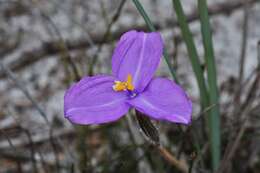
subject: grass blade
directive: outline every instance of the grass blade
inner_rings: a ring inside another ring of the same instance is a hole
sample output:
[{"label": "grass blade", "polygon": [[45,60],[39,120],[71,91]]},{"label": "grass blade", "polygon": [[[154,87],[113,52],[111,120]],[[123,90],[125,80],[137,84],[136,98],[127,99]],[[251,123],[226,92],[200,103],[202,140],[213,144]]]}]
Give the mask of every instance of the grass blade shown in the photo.
[{"label": "grass blade", "polygon": [[183,10],[181,4],[179,0],[172,0],[173,4],[177,17],[184,41],[186,45],[191,64],[196,77],[197,82],[199,87],[200,93],[201,102],[202,106],[202,110],[203,110],[208,106],[208,102],[207,89],[205,81],[203,74],[203,70],[202,70],[198,55],[195,45],[192,35],[192,34],[188,26],[187,20]]},{"label": "grass blade", "polygon": [[[182,33],[183,39],[186,45],[190,61],[196,78],[200,93],[201,106],[201,110],[205,110],[209,105],[209,100],[208,96],[206,83],[205,79],[203,75],[203,71],[201,67],[201,63],[200,63],[198,54],[194,41],[193,37],[188,25],[187,19],[184,13],[180,0],[172,0],[173,4],[173,7],[175,11],[179,25],[180,28]],[[195,147],[200,157],[201,159],[202,157],[198,140],[196,137],[194,133],[193,135],[193,139],[195,143]],[[207,117],[205,122],[209,122]],[[207,124],[208,127],[211,124]]]},{"label": "grass blade", "polygon": [[213,170],[216,170],[218,167],[220,159],[220,117],[218,101],[218,90],[217,86],[216,67],[215,63],[213,46],[209,18],[207,6],[207,1],[205,0],[198,0],[198,7],[201,25],[201,29],[203,41],[205,57],[206,62],[208,79],[209,93],[209,97],[210,105],[217,104],[210,111],[209,121],[210,129],[210,138],[212,157],[212,164]]},{"label": "grass blade", "polygon": [[[153,31],[157,31],[156,30],[149,17],[145,11],[143,7],[139,1],[140,0],[133,0],[133,2],[135,5],[137,9],[142,16],[146,23],[146,24],[150,31],[155,32]],[[164,58],[169,69],[172,76],[177,83],[179,83],[175,72],[170,62],[169,56],[165,48],[164,47],[163,54]]]}]

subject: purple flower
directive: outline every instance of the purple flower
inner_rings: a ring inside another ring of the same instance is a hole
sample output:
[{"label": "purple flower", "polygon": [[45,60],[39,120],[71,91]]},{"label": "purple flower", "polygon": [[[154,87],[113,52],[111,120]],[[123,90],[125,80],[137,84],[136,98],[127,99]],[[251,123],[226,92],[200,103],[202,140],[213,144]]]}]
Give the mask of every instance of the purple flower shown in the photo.
[{"label": "purple flower", "polygon": [[160,34],[156,32],[148,33],[133,31],[129,31],[122,36],[114,51],[112,59],[112,66],[113,76],[107,75],[99,75],[91,77],[85,77],[71,87],[66,93],[64,99],[64,111],[65,117],[73,123],[80,124],[98,124],[111,122],[117,120],[126,114],[130,108],[134,108],[154,119],[171,121],[172,122],[188,124],[191,120],[192,106],[191,102],[185,93],[183,89],[174,82],[165,78],[153,78],[155,72],[162,56],[163,48],[163,43]]}]

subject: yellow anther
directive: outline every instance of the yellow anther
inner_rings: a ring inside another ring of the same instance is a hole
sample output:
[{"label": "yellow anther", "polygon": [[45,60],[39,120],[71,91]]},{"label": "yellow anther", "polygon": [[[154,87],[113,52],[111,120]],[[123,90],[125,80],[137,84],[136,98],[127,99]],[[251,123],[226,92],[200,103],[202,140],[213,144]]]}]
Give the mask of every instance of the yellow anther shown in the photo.
[{"label": "yellow anther", "polygon": [[126,89],[126,87],[125,82],[115,81],[115,85],[114,83],[113,88],[115,91],[122,91]]},{"label": "yellow anther", "polygon": [[119,81],[115,81],[115,85],[114,83],[113,88],[115,91],[123,91],[127,90],[132,91],[134,90],[134,87],[132,83],[132,77],[130,74],[127,76],[127,80],[124,82]]},{"label": "yellow anther", "polygon": [[134,89],[134,87],[132,83],[132,76],[129,74],[128,74],[126,83],[127,85],[127,89],[131,91],[135,90]]}]

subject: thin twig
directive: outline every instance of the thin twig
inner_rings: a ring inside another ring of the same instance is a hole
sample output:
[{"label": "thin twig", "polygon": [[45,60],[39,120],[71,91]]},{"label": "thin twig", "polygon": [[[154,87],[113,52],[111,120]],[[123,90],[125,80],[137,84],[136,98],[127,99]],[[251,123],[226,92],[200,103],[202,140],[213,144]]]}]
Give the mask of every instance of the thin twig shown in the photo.
[{"label": "thin twig", "polygon": [[248,109],[243,112],[241,117],[243,120],[242,124],[238,133],[237,134],[235,139],[230,141],[227,145],[223,158],[219,167],[216,172],[217,173],[224,173],[227,168],[231,162],[230,162],[234,156],[234,155],[237,150],[239,145],[240,145],[241,139],[242,138],[247,127],[248,123],[249,116],[251,109],[248,108]]},{"label": "thin twig", "polygon": [[146,141],[147,142],[156,149],[159,153],[167,162],[168,163],[173,166],[179,170],[184,173],[187,173],[189,169],[185,162],[179,160],[168,150],[160,144],[159,135],[159,133],[157,129],[150,120],[150,119],[146,117],[147,116],[138,111],[135,111],[135,114],[138,121],[139,125],[141,129],[144,133],[146,137],[147,138],[144,138]]},{"label": "thin twig", "polygon": [[29,145],[31,146],[29,146],[31,153],[31,158],[33,170],[34,173],[38,173],[37,164],[35,157],[35,151],[34,142],[33,142],[31,134],[29,130],[22,128],[22,129],[26,135],[29,141]]},{"label": "thin twig", "polygon": [[23,133],[27,136],[29,143],[29,147],[28,147],[30,150],[30,160],[32,163],[33,172],[36,173],[38,173],[37,164],[35,156],[36,150],[35,152],[35,147],[33,139],[31,134],[30,131],[22,126],[19,120],[18,120],[14,117],[13,117],[15,121],[18,126],[20,131],[25,132]]},{"label": "thin twig", "polygon": [[236,90],[235,95],[234,101],[237,105],[238,107],[240,103],[241,94],[242,90],[242,84],[244,77],[244,71],[245,61],[246,51],[248,39],[248,26],[249,10],[249,6],[247,1],[245,1],[244,10],[243,22],[242,33],[241,54],[240,52],[239,72],[237,92]]},{"label": "thin twig", "polygon": [[260,69],[258,66],[256,77],[255,75],[255,79],[250,87],[249,92],[244,102],[241,106],[241,110],[243,110],[254,101],[256,94],[258,90],[260,79]]},{"label": "thin twig", "polygon": [[[15,84],[23,93],[26,97],[32,104],[33,106],[39,113],[44,120],[46,124],[47,124],[50,129],[51,127],[51,125],[47,117],[47,115],[41,108],[38,104],[33,98],[20,80],[17,79],[13,73],[9,68],[4,66],[4,65],[0,60],[0,67]],[[67,148],[67,146],[63,146],[64,151],[68,151],[70,155],[71,156],[67,158],[71,158],[72,155]],[[58,143],[62,143],[61,142],[58,136],[56,139],[57,139]],[[51,136],[48,138],[51,140],[54,138]],[[50,142],[54,143],[53,141]],[[52,135],[52,133],[49,134]],[[56,151],[55,148],[54,150]],[[61,144],[60,146],[62,146]]]},{"label": "thin twig", "polygon": [[126,1],[127,0],[121,0],[121,1],[118,8],[117,9],[116,13],[113,16],[109,24],[108,25],[106,30],[101,40],[101,44],[99,44],[97,50],[88,67],[89,67],[88,74],[89,76],[93,75],[93,69],[95,65],[96,64],[98,59],[98,55],[101,51],[103,46],[110,35],[111,29],[112,27],[118,20],[123,8]]},{"label": "thin twig", "polygon": [[[126,121],[130,137],[135,147],[136,146],[140,146],[144,143],[142,138],[141,138],[140,134],[136,133],[136,127],[134,125],[132,117],[128,115],[127,117],[126,115]],[[147,169],[151,170],[151,166],[149,165],[148,164],[148,159],[146,158],[145,157],[142,161],[141,159],[139,165],[144,164],[147,168]],[[144,151],[139,147],[137,147],[137,156],[140,157],[144,155]]]},{"label": "thin twig", "polygon": [[159,147],[156,147],[159,152],[164,159],[169,163],[175,167],[179,170],[184,173],[187,173],[189,169],[188,170],[188,166],[184,163],[186,162],[183,162],[177,159],[172,153],[162,146],[157,146]]},{"label": "thin twig", "polygon": [[[58,46],[59,51],[61,54],[62,59],[64,63],[65,68],[67,67],[66,63],[68,63],[68,64],[71,68],[76,81],[80,80],[81,77],[76,65],[72,59],[68,48],[65,41],[62,36],[59,30],[56,26],[56,25],[53,21],[51,17],[44,12],[40,7],[36,6],[38,9],[40,13],[43,18],[44,19],[51,25],[55,33],[58,37],[59,41],[58,44],[57,48]],[[36,1],[32,1],[36,4],[37,6]]]},{"label": "thin twig", "polygon": [[2,134],[6,139],[7,140],[9,145],[14,152],[17,153],[17,149],[16,148],[13,144],[11,139],[10,138],[5,132],[3,129],[0,129],[0,131]]},{"label": "thin twig", "polygon": [[55,138],[53,136],[53,128],[52,125],[49,131],[49,137],[50,143],[52,147],[55,159],[56,172],[59,173],[60,171],[60,163],[59,158],[57,145],[55,141]]},{"label": "thin twig", "polygon": [[[257,73],[253,82],[251,86],[250,87],[249,91],[245,100],[239,109],[238,113],[239,112],[241,112],[241,123],[242,123],[238,133],[235,138],[235,140],[230,140],[230,141],[227,146],[225,152],[223,159],[217,171],[217,173],[224,173],[230,163],[230,161],[234,156],[235,153],[238,148],[239,144],[240,146],[241,139],[243,136],[247,127],[248,122],[251,112],[252,109],[251,108],[253,102],[256,96],[256,94],[260,81],[260,66],[258,66],[257,69]],[[256,56],[259,56],[260,51],[258,49],[258,55]],[[232,115],[235,116],[237,115]]]},{"label": "thin twig", "polygon": [[15,84],[23,93],[30,101],[39,113],[44,120],[46,124],[50,125],[49,121],[46,114],[44,112],[37,103],[31,96],[29,92],[24,86],[22,82],[17,79],[11,70],[2,63],[2,61],[0,61],[0,66],[3,72],[6,73],[6,74]]},{"label": "thin twig", "polygon": [[257,44],[257,61],[258,65],[257,67],[259,70],[260,66],[260,39]]},{"label": "thin twig", "polygon": [[42,166],[42,169],[45,171],[43,172],[48,172],[47,166],[41,151],[38,151],[39,157],[40,157],[40,161]]}]

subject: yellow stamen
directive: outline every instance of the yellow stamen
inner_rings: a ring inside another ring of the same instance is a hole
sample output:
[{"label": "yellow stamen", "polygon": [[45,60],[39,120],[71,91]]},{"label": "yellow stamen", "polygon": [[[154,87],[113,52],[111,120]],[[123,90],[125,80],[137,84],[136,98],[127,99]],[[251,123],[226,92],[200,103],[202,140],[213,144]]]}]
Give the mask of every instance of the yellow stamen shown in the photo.
[{"label": "yellow stamen", "polygon": [[113,84],[113,89],[116,91],[123,91],[127,90],[132,91],[134,90],[134,87],[132,83],[132,76],[129,74],[128,73],[127,80],[125,82],[117,81],[116,80],[114,86]]},{"label": "yellow stamen", "polygon": [[132,76],[129,74],[128,73],[126,84],[127,82],[127,89],[131,91],[135,90],[134,89],[134,87],[132,83]]}]

